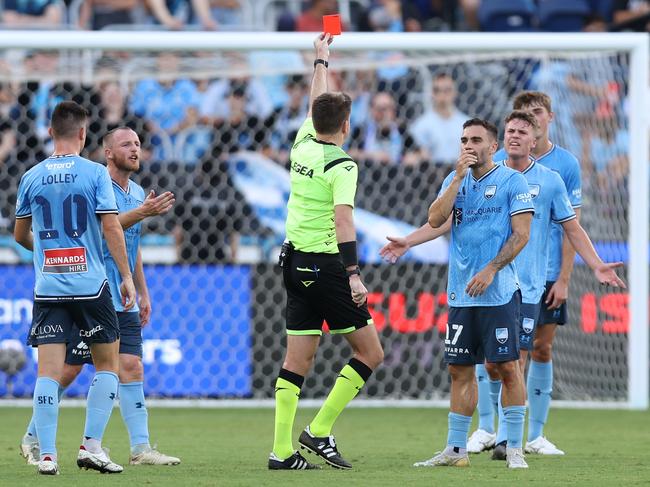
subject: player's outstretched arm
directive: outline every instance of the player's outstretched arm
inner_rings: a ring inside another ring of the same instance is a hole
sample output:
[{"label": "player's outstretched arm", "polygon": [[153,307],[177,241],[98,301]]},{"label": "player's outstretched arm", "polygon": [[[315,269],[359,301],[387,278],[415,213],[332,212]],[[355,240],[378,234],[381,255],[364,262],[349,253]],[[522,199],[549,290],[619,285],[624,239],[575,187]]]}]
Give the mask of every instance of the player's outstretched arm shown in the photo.
[{"label": "player's outstretched arm", "polygon": [[466,293],[472,297],[480,296],[484,293],[492,282],[497,272],[514,260],[529,240],[530,232],[530,227],[533,215],[532,211],[511,216],[511,225],[512,233],[495,258],[483,269],[473,276],[467,285],[466,289]]},{"label": "player's outstretched arm", "polygon": [[[327,70],[324,64],[317,64],[316,63],[312,80],[310,92],[309,109],[307,117],[310,119],[313,102],[320,95],[328,91]],[[329,62],[329,46],[334,38],[328,33],[320,34],[314,41],[315,55],[315,59],[321,59],[326,62]]]},{"label": "player's outstretched arm", "polygon": [[140,248],[138,248],[134,276],[134,282],[136,290],[138,294],[139,314],[142,328],[149,323],[151,314],[151,303],[143,267],[141,252]]},{"label": "player's outstretched arm", "polygon": [[387,236],[388,243],[380,250],[380,256],[385,260],[393,264],[411,248],[426,242],[431,241],[447,233],[451,228],[451,217],[443,225],[437,228],[432,228],[428,222],[405,237],[395,237]]},{"label": "player's outstretched arm", "polygon": [[[356,234],[353,216],[353,210],[351,206],[344,204],[335,205],[335,230],[340,253],[347,271],[351,271],[356,268],[358,268],[356,250]],[[359,306],[363,305],[367,298],[367,290],[358,274],[349,275],[349,282],[353,301]]]},{"label": "player's outstretched arm", "polygon": [[15,223],[14,234],[15,241],[29,251],[33,251],[33,235],[31,231],[32,219],[30,216],[25,218],[20,218],[16,219]]},{"label": "player's outstretched arm", "polygon": [[123,229],[125,230],[149,217],[161,215],[167,213],[172,207],[175,202],[175,198],[174,194],[168,191],[156,196],[152,189],[145,199],[142,205],[134,209],[127,212],[121,213],[117,216]]},{"label": "player's outstretched arm", "polygon": [[[548,309],[555,309],[562,305],[568,298],[568,292],[571,275],[573,270],[576,252],[569,239],[565,238],[562,242],[561,268],[559,276],[548,292],[546,301]],[[579,222],[580,208],[575,208],[576,217]]]},{"label": "player's outstretched arm", "polygon": [[136,293],[132,275],[128,263],[124,234],[120,223],[116,214],[102,214],[101,216],[104,238],[107,244],[109,250],[119,270],[122,280],[120,288],[122,300],[126,312],[134,306],[136,297]]},{"label": "player's outstretched arm", "polygon": [[606,284],[615,287],[626,287],[625,283],[617,276],[615,269],[623,266],[623,262],[609,263],[604,263],[598,255],[589,237],[583,228],[575,218],[562,224],[567,237],[576,251],[593,271],[596,277],[601,284]]}]

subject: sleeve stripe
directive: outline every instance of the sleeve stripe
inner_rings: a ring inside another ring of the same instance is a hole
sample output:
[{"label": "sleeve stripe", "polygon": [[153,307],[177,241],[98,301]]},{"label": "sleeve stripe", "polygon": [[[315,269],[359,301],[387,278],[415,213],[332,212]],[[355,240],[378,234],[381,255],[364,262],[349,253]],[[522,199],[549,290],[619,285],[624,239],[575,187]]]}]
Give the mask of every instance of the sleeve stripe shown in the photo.
[{"label": "sleeve stripe", "polygon": [[32,216],[32,215],[30,212],[29,214],[23,215],[16,215],[15,218],[18,219],[22,219],[27,218]]},{"label": "sleeve stripe", "polygon": [[324,168],[324,172],[326,172],[331,169],[337,165],[347,161],[354,162],[354,160],[348,157],[344,158],[337,159],[328,163]]},{"label": "sleeve stripe", "polygon": [[97,214],[101,214],[105,213],[108,214],[112,213],[117,214],[119,213],[117,209],[112,209],[110,210],[96,210],[95,213]]},{"label": "sleeve stripe", "polygon": [[523,213],[527,213],[529,212],[534,214],[535,212],[534,208],[528,208],[524,209],[513,212],[510,213],[510,216],[512,216]]},{"label": "sleeve stripe", "polygon": [[572,205],[572,208],[577,209],[577,208],[581,208],[582,204],[574,204],[576,205]]},{"label": "sleeve stripe", "polygon": [[559,220],[552,220],[556,223],[563,223],[569,221],[570,221],[577,218],[577,217],[574,213],[573,215],[567,218],[566,218]]}]

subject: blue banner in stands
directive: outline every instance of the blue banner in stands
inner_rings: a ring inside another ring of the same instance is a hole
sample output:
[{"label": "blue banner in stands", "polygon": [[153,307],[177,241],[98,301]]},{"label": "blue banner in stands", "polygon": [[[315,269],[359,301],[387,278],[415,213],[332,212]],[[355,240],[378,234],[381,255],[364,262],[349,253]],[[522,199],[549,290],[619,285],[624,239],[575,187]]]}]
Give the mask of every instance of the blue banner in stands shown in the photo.
[{"label": "blue banner in stands", "polygon": [[[145,270],[153,307],[151,323],[144,328],[143,360],[145,367],[145,393],[151,397],[244,397],[252,395],[252,349],[250,268],[246,266],[146,266]],[[31,397],[36,375],[36,351],[24,345],[32,318],[33,267],[24,265],[2,265],[0,269],[0,350],[14,349],[20,353],[0,351],[0,397]],[[94,371],[91,366],[85,366],[81,374],[66,392],[70,396],[85,396]],[[26,360],[24,367],[12,378],[2,371],[13,365],[19,365],[22,355]]]}]

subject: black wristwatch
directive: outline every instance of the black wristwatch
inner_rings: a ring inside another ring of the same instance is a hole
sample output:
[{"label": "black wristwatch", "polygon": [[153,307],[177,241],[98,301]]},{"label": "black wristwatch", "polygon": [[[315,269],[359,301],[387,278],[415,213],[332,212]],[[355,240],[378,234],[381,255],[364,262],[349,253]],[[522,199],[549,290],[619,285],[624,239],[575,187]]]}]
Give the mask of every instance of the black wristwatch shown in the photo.
[{"label": "black wristwatch", "polygon": [[359,266],[357,266],[351,270],[346,270],[346,275],[347,277],[351,277],[353,275],[358,275],[360,276],[361,274]]},{"label": "black wristwatch", "polygon": [[318,64],[323,64],[325,68],[328,68],[329,63],[325,60],[319,58],[314,61],[314,69],[316,68]]}]

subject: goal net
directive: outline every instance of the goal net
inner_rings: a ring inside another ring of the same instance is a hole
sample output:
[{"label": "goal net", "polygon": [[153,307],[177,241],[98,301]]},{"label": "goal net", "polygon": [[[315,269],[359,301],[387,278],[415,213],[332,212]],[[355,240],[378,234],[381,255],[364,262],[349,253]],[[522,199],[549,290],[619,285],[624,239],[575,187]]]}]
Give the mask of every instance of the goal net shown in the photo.
[{"label": "goal net", "polygon": [[[149,397],[270,399],[284,352],[284,293],[276,252],[284,237],[284,222],[289,191],[288,152],[306,113],[312,60],[311,35],[240,34],[100,33],[11,33],[0,41],[0,182],[0,397],[31,397],[37,356],[24,345],[31,318],[33,275],[29,254],[17,248],[11,238],[17,184],[22,174],[53,149],[46,130],[51,111],[57,102],[71,98],[87,107],[91,116],[85,155],[101,162],[101,135],[116,125],[133,126],[143,142],[142,168],[134,179],[148,191],[174,191],[177,204],[169,214],[144,221],[142,248],[153,306],[152,323],[144,329],[145,390]],[[630,285],[630,293],[600,287],[587,267],[577,261],[570,290],[569,323],[558,330],[554,350],[554,399],[646,407],[648,399],[647,266],[648,140],[642,112],[647,113],[647,47],[639,36],[562,36],[388,35],[389,40],[349,33],[333,44],[329,73],[330,89],[347,91],[353,97],[352,131],[347,148],[360,165],[355,217],[369,305],[387,357],[362,393],[365,398],[387,400],[445,400],[449,395],[449,379],[443,361],[446,316],[447,239],[443,238],[412,250],[396,264],[381,263],[378,253],[387,235],[404,235],[426,221],[427,209],[455,162],[462,120],[473,117],[488,119],[501,129],[514,97],[521,90],[539,90],[551,95],[555,113],[550,140],[574,153],[581,163],[583,203],[581,221],[605,261],[625,261],[623,277]],[[325,334],[301,397],[324,398],[351,352],[343,338]],[[83,397],[92,373],[87,370],[66,394]]]}]

